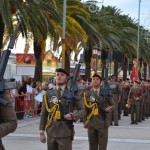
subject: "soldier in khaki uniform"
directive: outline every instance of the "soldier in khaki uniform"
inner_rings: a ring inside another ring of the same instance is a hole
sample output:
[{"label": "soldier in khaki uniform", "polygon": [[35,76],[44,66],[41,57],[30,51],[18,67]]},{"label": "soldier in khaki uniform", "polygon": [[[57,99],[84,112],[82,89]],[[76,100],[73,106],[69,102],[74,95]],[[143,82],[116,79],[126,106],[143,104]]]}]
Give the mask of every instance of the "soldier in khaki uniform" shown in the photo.
[{"label": "soldier in khaki uniform", "polygon": [[145,81],[145,118],[148,119],[149,117],[148,118],[149,108],[149,94],[148,87],[149,89],[148,85],[148,81]]},{"label": "soldier in khaki uniform", "polygon": [[139,115],[139,119],[138,122],[142,122],[143,119],[143,122],[145,118],[144,115],[144,108],[145,104],[144,106],[145,102],[144,95],[145,95],[144,90],[144,82],[141,78],[140,80],[140,84],[139,88],[140,86],[141,96],[142,94],[140,101]]},{"label": "soldier in khaki uniform", "polygon": [[86,108],[86,116],[85,114],[84,124],[85,128],[88,128],[88,134],[89,146],[89,150],[105,150],[107,149],[108,137],[108,128],[110,124],[109,119],[109,113],[111,112],[113,105],[114,107],[114,102],[110,96],[108,96],[107,101],[104,101],[104,98],[100,95],[102,88],[100,85],[101,83],[101,78],[99,75],[95,74],[94,74],[92,78],[92,86],[93,88],[89,91],[85,92],[83,96],[83,100]]},{"label": "soldier in khaki uniform", "polygon": [[6,92],[5,90],[3,94],[1,94],[1,98],[6,100],[7,102],[8,100],[8,104],[5,105],[7,106],[3,106],[0,102],[0,150],[4,150],[4,147],[2,143],[1,139],[10,133],[14,132],[17,126],[17,121],[16,114],[14,108],[13,103],[14,102],[10,101],[10,94],[8,90]]},{"label": "soldier in khaki uniform", "polygon": [[130,89],[130,85],[128,81],[125,81],[124,85],[122,89],[122,93],[123,105],[123,114],[124,116],[128,116],[129,112],[129,108],[126,107],[127,102]]},{"label": "soldier in khaki uniform", "polygon": [[115,75],[112,75],[111,78],[110,83],[109,81],[111,93],[115,103],[115,106],[111,113],[111,118],[110,116],[111,124],[112,126],[113,124],[112,122],[114,121],[114,125],[116,126],[120,125],[118,123],[118,104],[120,100],[120,96],[121,90],[118,82],[116,82],[116,78]]},{"label": "soldier in khaki uniform", "polygon": [[129,99],[131,104],[130,108],[131,106],[131,124],[138,124],[139,116],[140,102],[141,96],[142,98],[141,94],[140,89],[138,84],[137,83],[139,82],[133,81],[131,82],[132,86],[130,89],[129,95]]},{"label": "soldier in khaki uniform", "polygon": [[[67,87],[68,77],[69,75],[67,71],[63,69],[59,68],[60,69],[56,69],[56,85],[55,89],[49,90],[44,95],[44,101],[42,107],[40,123],[39,129],[40,135],[40,141],[44,143],[46,142],[46,137],[44,133],[45,129],[47,133],[47,142],[48,150],[72,150],[72,142],[74,134],[73,123],[73,121],[78,119],[84,116],[85,111],[83,103],[81,99],[75,98],[69,99],[70,91]],[[76,111],[74,111],[75,109],[76,107]]]}]

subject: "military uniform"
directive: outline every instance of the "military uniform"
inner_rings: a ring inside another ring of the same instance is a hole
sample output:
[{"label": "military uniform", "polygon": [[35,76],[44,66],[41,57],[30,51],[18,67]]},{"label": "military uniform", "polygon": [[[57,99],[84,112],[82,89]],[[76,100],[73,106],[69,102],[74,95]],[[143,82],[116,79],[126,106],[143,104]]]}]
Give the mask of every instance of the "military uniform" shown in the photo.
[{"label": "military uniform", "polygon": [[146,84],[145,89],[145,102],[146,100],[145,105],[145,115],[146,119],[150,118],[148,117],[149,109],[149,95],[148,86]]},{"label": "military uniform", "polygon": [[[150,117],[150,85],[148,85],[148,107],[149,105],[148,110],[148,117]],[[148,81],[148,83],[149,83],[149,82]]]},{"label": "military uniform", "polygon": [[121,116],[123,107],[123,83],[124,85],[123,81],[119,81],[120,93],[120,98],[118,104],[118,119],[121,120]]},{"label": "military uniform", "polygon": [[[95,95],[95,89],[91,89],[91,90],[86,92],[85,94],[86,96],[86,100],[84,96],[84,103],[88,102],[87,103],[87,105],[85,103],[86,109],[86,113],[84,121],[85,125],[88,129],[88,130],[89,150],[105,150],[107,149],[108,137],[108,128],[110,124],[109,119],[109,113],[106,113],[105,110],[105,106],[113,108],[114,104],[114,102],[112,98],[110,97],[109,96],[105,102],[104,99],[101,95],[100,97],[101,89],[100,87]],[[96,107],[94,108],[89,108],[88,106],[92,106],[92,105]]]},{"label": "military uniform", "polygon": [[135,87],[131,87],[129,95],[129,98],[131,102],[131,124],[138,124],[139,116],[140,102],[141,97],[140,88],[136,86]]},{"label": "military uniform", "polygon": [[115,105],[114,109],[112,110],[110,120],[112,124],[112,121],[114,121],[114,125],[118,125],[118,107],[119,99],[119,95],[121,92],[121,90],[119,86],[119,85],[120,84],[115,81],[110,81],[109,85],[110,83],[110,88],[113,99],[114,99]]},{"label": "military uniform", "polygon": [[[9,91],[5,91],[2,95],[1,93],[1,98],[5,99],[5,100],[10,102],[5,106],[4,107],[1,103],[0,106],[0,139],[6,136],[7,135],[12,132],[14,132],[17,126],[17,120],[15,111],[13,106],[13,102],[10,101],[10,96],[8,95],[10,95]],[[0,141],[0,150],[3,150],[4,148],[2,144],[1,139]]]},{"label": "military uniform", "polygon": [[125,84],[122,88],[122,93],[123,107],[123,114],[124,116],[128,116],[129,112],[129,108],[126,107],[127,102],[130,89],[130,85],[125,83]]},{"label": "military uniform", "polygon": [[[39,130],[42,131],[46,130],[47,134],[47,140],[48,150],[72,150],[72,142],[74,134],[73,123],[72,119],[71,121],[65,120],[64,115],[70,113],[72,113],[74,120],[76,120],[84,116],[84,112],[85,112],[83,103],[81,99],[78,99],[74,98],[70,100],[69,98],[68,100],[68,95],[70,95],[70,90],[65,86],[63,86],[61,92],[61,97],[58,93],[58,91],[57,86],[55,89],[47,91],[46,100],[44,100],[42,107],[41,114],[40,125]],[[55,112],[48,112],[48,109],[51,109],[55,107],[56,105],[60,107],[56,109],[55,108]],[[75,110],[75,107],[77,111],[73,111]],[[48,108],[46,106],[47,104]],[[57,114],[60,113],[59,115]]]}]

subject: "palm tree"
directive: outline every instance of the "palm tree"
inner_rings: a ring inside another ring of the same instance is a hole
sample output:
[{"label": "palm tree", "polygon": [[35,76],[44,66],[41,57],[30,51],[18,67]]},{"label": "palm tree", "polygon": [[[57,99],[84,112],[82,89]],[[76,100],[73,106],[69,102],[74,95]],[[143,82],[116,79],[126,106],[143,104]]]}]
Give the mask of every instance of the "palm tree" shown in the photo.
[{"label": "palm tree", "polygon": [[[86,12],[84,8],[82,3],[78,0],[67,0],[67,6],[66,10],[67,14],[66,19],[66,47],[65,54],[66,52],[65,63],[65,69],[70,70],[70,54],[73,50],[77,55],[78,51],[77,47],[80,42],[81,45],[85,45],[87,40],[87,35],[77,18],[77,16],[85,18],[85,20],[88,20],[90,16],[89,16],[88,12]],[[56,7],[57,5],[57,9],[61,16],[63,17],[63,1],[58,1],[60,0],[56,1],[55,2]],[[59,32],[60,38],[62,34],[62,28]],[[57,42],[59,43],[59,46],[61,46],[61,42]]]},{"label": "palm tree", "polygon": [[[40,1],[31,1],[33,0],[25,1],[13,1],[9,0],[7,1],[0,1],[0,9],[2,20],[7,30],[10,34],[13,32],[13,16],[17,13],[15,12],[19,12],[20,16],[20,22],[24,21],[23,22],[22,24],[26,26],[27,30],[32,32],[34,37],[35,43],[37,43],[33,45],[39,45],[40,41],[41,38],[46,39],[48,33],[55,39],[59,38],[58,34],[57,33],[54,28],[54,25],[49,18],[50,15],[52,17],[50,18],[58,22],[61,22],[61,19],[57,13],[52,5],[48,5],[46,2]],[[37,58],[35,58],[38,65],[40,65],[41,66],[36,67],[36,71],[39,73],[37,74],[36,74],[39,81],[42,81],[42,70],[38,71],[38,70],[42,68],[42,61],[41,61],[38,56]],[[40,54],[39,47],[37,51],[35,51],[35,57],[39,55],[37,54]],[[4,28],[0,28],[1,31],[4,31]],[[2,41],[0,42],[1,44],[2,42]],[[40,63],[38,61],[39,59]],[[5,32],[0,32],[3,33]],[[24,33],[26,32],[21,32]],[[13,13],[12,11],[13,9]]]}]

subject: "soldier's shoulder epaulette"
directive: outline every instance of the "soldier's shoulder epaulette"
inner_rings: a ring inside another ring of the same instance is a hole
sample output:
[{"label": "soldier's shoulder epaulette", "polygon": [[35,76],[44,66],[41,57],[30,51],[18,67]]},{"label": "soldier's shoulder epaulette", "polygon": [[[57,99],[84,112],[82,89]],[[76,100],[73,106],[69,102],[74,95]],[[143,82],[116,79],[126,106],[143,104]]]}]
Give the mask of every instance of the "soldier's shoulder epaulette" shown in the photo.
[{"label": "soldier's shoulder epaulette", "polygon": [[86,91],[87,98],[88,96],[89,98],[92,94],[92,91],[90,90],[88,91]]},{"label": "soldier's shoulder epaulette", "polygon": [[54,90],[55,89],[51,89],[47,91],[47,96],[49,97],[56,96]]}]

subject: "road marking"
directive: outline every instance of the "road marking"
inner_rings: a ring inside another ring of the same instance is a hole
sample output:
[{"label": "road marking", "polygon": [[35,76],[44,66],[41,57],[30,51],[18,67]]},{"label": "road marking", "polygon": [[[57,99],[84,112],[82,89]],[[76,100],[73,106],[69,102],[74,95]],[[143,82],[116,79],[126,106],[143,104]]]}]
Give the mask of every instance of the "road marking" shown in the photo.
[{"label": "road marking", "polygon": [[[150,140],[144,140],[136,139],[132,139],[118,138],[109,138],[108,141],[111,142],[115,142],[119,143],[117,142],[124,143],[137,143],[146,144],[150,144]],[[9,134],[8,137],[17,137],[32,138],[39,138],[39,134],[21,134],[11,133],[13,134]],[[74,138],[75,140],[79,140],[88,141],[88,137],[75,136]]]},{"label": "road marking", "polygon": [[[108,128],[125,128],[126,130],[126,128],[130,129],[134,128],[135,129],[150,129],[150,126],[144,126],[132,125],[126,126],[128,125],[124,126],[122,126],[118,125],[120,126],[111,126]],[[83,127],[83,124],[75,123],[74,125],[78,127]]]}]

